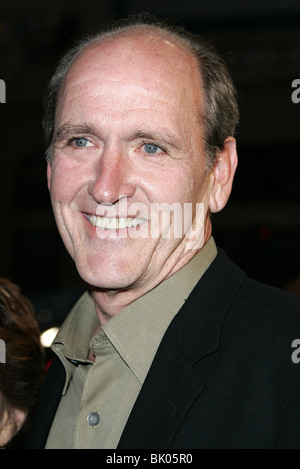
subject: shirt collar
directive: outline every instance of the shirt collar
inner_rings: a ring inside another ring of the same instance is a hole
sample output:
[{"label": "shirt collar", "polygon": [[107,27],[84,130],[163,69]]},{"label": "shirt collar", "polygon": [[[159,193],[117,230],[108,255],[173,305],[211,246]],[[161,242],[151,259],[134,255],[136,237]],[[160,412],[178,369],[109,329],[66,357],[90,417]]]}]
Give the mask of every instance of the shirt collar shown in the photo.
[{"label": "shirt collar", "polygon": [[87,356],[89,348],[89,343],[94,332],[99,325],[99,321],[95,309],[93,300],[89,292],[87,290],[80,298],[72,309],[59,330],[51,346],[53,351],[59,358],[64,366],[66,373],[66,380],[63,392],[64,395],[68,385],[72,377],[74,371],[74,367],[79,363],[92,363],[87,360]]}]

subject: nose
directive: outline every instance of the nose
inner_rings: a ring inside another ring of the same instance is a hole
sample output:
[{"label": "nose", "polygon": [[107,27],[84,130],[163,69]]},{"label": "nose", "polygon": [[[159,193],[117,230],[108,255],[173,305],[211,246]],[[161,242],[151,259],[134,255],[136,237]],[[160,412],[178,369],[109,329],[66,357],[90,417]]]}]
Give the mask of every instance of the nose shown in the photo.
[{"label": "nose", "polygon": [[128,157],[116,149],[106,148],[95,166],[93,176],[89,184],[88,189],[89,193],[98,204],[114,204],[119,201],[120,197],[127,196],[127,198],[132,197],[135,191],[135,185],[132,181],[131,183],[132,171]]}]

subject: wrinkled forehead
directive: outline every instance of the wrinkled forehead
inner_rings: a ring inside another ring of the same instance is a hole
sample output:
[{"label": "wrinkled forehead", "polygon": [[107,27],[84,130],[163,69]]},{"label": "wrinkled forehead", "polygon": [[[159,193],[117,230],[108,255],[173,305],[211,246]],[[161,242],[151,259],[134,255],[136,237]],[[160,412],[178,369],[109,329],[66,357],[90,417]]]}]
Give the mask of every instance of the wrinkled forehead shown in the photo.
[{"label": "wrinkled forehead", "polygon": [[201,76],[196,58],[181,44],[170,37],[149,32],[148,34],[137,34],[110,36],[94,42],[85,48],[78,56],[68,70],[61,92],[65,93],[69,87],[84,85],[99,83],[103,88],[107,83],[113,85],[122,82],[132,87],[137,85],[142,86],[150,92],[160,91],[168,94],[175,99],[186,100],[191,106],[195,104],[198,108],[201,102]]}]

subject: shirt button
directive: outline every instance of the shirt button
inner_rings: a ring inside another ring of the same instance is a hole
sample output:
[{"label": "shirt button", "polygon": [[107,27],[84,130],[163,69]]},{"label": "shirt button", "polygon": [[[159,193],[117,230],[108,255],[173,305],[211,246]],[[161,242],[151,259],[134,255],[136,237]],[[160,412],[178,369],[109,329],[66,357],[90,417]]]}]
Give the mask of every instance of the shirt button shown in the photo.
[{"label": "shirt button", "polygon": [[87,417],[87,421],[90,426],[95,426],[99,423],[100,419],[100,417],[98,413],[96,412],[91,412]]}]

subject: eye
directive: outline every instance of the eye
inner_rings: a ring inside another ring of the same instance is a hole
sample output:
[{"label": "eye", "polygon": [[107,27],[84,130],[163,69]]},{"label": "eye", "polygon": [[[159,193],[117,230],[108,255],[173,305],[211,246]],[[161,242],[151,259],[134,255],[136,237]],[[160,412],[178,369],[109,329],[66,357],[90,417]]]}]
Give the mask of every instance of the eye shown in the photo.
[{"label": "eye", "polygon": [[83,137],[79,137],[81,138],[76,138],[72,139],[72,142],[73,146],[78,147],[83,147],[83,148],[87,147],[92,146],[92,143],[87,139]]},{"label": "eye", "polygon": [[152,143],[148,143],[144,144],[144,149],[146,153],[151,154],[158,154],[163,152],[163,149],[160,147]]}]

